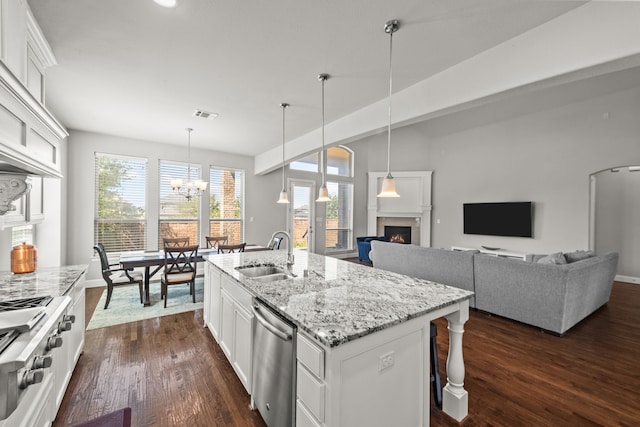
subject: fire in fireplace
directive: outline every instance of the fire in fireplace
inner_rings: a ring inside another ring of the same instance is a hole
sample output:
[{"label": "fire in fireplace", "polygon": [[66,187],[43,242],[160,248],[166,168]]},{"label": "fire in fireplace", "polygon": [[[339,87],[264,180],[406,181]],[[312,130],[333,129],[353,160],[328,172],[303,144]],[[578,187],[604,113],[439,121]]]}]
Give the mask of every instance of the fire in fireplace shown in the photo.
[{"label": "fire in fireplace", "polygon": [[410,244],[411,242],[411,226],[384,226],[384,235],[387,240],[391,242]]}]

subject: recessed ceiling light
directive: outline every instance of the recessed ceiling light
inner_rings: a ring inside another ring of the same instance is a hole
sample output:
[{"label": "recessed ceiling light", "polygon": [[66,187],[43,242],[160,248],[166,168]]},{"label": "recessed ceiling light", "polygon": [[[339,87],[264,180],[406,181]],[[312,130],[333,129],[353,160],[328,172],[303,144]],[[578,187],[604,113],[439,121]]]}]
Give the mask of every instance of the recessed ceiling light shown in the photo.
[{"label": "recessed ceiling light", "polygon": [[176,6],[177,2],[177,0],[154,0],[154,2],[161,6],[168,8],[172,8]]}]

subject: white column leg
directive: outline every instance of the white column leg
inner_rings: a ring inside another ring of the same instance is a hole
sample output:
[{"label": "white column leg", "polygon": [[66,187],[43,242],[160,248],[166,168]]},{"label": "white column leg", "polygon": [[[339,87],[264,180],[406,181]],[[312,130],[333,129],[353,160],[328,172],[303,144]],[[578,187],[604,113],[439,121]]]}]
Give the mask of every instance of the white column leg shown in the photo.
[{"label": "white column leg", "polygon": [[469,303],[467,299],[461,305],[460,310],[446,316],[448,321],[449,339],[449,348],[447,362],[446,366],[447,370],[447,383],[443,391],[443,411],[457,421],[462,421],[468,414],[468,394],[464,387],[464,380],[465,372],[462,347],[462,341],[464,329],[464,323],[468,320],[469,314]]}]

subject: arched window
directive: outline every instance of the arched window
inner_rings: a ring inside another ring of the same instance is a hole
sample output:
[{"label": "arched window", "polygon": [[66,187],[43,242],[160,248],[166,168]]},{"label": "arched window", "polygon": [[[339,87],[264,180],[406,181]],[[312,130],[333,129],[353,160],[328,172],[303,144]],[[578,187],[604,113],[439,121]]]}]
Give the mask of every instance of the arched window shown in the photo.
[{"label": "arched window", "polygon": [[345,177],[353,177],[353,152],[347,148],[340,146],[327,148],[327,175],[333,175]]}]

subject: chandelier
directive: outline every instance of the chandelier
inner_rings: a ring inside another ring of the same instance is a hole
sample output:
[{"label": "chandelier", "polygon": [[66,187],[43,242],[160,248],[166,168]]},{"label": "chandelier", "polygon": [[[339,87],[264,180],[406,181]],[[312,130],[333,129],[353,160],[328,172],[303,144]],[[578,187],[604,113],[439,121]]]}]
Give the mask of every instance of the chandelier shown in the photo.
[{"label": "chandelier", "polygon": [[182,195],[188,200],[191,200],[193,196],[200,196],[207,187],[207,182],[197,179],[191,182],[191,173],[190,150],[190,144],[192,128],[187,128],[185,129],[188,133],[188,157],[187,178],[186,185],[183,186],[183,182],[182,178],[174,178],[170,180],[171,187],[175,193]]}]

